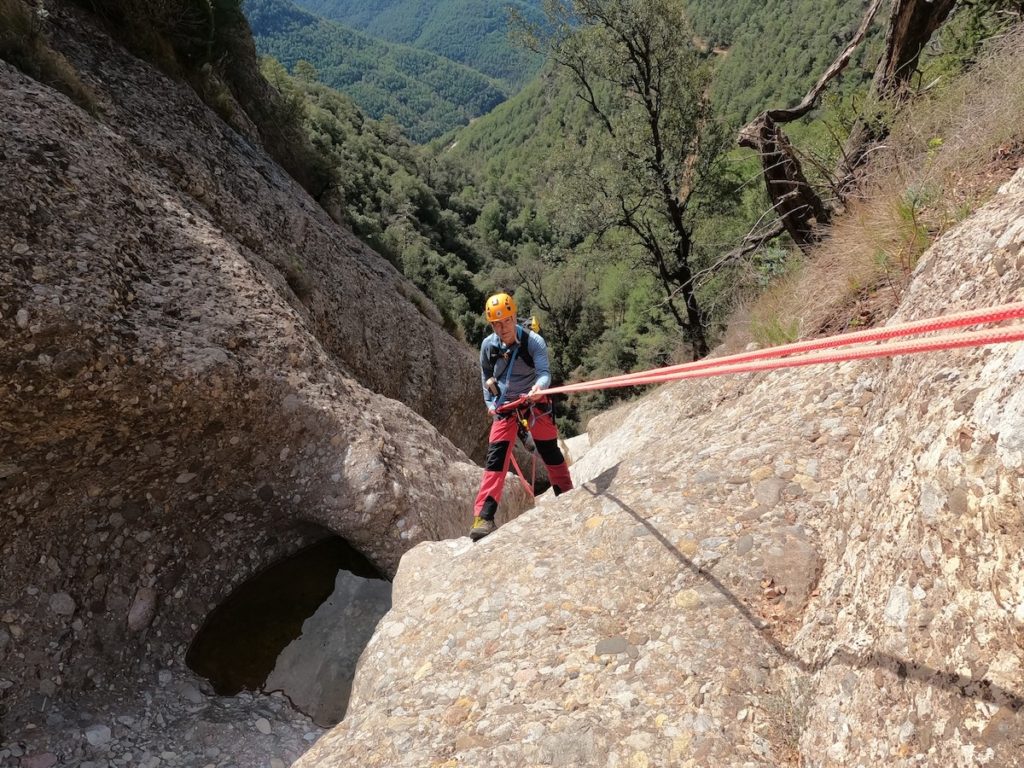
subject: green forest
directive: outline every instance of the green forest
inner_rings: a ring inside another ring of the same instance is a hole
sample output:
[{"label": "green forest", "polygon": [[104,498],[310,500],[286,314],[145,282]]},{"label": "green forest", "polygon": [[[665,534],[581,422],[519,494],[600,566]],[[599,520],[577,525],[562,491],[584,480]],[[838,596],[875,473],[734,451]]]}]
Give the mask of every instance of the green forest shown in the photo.
[{"label": "green forest", "polygon": [[513,10],[530,20],[540,22],[542,17],[539,0],[442,0],[297,0],[298,4],[320,17],[338,21],[375,37],[411,46],[434,53],[467,66],[502,82],[512,90],[518,89],[540,68],[544,58],[510,42],[508,34],[509,11]]},{"label": "green forest", "polygon": [[[360,101],[359,88],[330,89],[323,59],[267,58],[263,73],[296,107],[356,233],[418,285],[437,304],[449,332],[475,346],[487,331],[480,312],[485,296],[499,289],[515,293],[523,316],[537,315],[551,348],[555,381],[580,380],[702,357],[720,339],[732,309],[791,271],[804,255],[783,236],[741,251],[746,237],[773,220],[757,154],[736,145],[737,129],[756,112],[797,102],[855,33],[865,5],[837,0],[811,11],[802,0],[777,0],[765,6],[740,0],[715,5],[669,0],[578,0],[547,4],[553,11],[544,21],[519,27],[517,41],[547,62],[520,91],[484,115],[422,145],[423,130],[412,130],[401,120],[377,121]],[[867,92],[883,34],[878,18],[841,79],[829,87],[817,108],[786,127],[822,196],[829,196],[827,168],[837,160]],[[963,70],[982,41],[1007,20],[1008,3],[995,1],[957,15],[934,40],[920,66],[934,76]],[[616,390],[576,397],[562,408],[559,422],[571,435],[590,415],[631,392]],[[254,21],[262,50],[270,50],[272,28]],[[367,27],[372,16],[368,4],[357,21]],[[377,3],[382,14],[399,3]]]},{"label": "green forest", "polygon": [[[765,1],[741,0],[725,3],[712,3],[700,0],[686,0],[685,6],[696,33],[705,46],[717,52],[715,102],[719,112],[734,122],[746,121],[761,110],[798,101],[849,40],[862,17],[867,3],[838,0],[771,0]],[[880,24],[876,22],[873,44],[861,48],[843,83],[847,91],[854,90],[870,73],[866,62],[876,59]]]},{"label": "green forest", "polygon": [[349,95],[367,115],[379,119],[387,117],[397,122],[411,139],[421,142],[431,139],[488,111],[507,97],[507,91],[500,83],[470,68],[421,49],[384,41],[368,36],[335,22],[319,18],[284,0],[245,0],[243,6],[259,51],[278,60],[290,70],[301,60],[313,66],[320,81]]}]

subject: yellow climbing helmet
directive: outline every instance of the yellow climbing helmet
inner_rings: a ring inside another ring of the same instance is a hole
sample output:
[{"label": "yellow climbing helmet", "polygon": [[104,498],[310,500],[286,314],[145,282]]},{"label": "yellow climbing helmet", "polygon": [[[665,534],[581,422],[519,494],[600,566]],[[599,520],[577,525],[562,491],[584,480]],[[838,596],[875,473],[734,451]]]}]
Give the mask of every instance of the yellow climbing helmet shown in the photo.
[{"label": "yellow climbing helmet", "polygon": [[493,322],[516,317],[517,307],[516,303],[513,297],[506,293],[498,293],[487,299],[485,306],[485,315],[488,322]]}]

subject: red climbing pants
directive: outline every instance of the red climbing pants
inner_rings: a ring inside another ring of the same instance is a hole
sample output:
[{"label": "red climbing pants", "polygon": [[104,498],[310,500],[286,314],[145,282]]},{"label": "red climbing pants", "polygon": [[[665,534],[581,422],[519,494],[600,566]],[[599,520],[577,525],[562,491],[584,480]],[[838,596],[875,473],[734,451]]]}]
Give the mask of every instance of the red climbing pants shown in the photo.
[{"label": "red climbing pants", "polygon": [[[518,420],[515,413],[495,417],[490,430],[487,459],[479,491],[475,502],[474,515],[493,520],[504,488],[511,455],[511,448],[517,436]],[[569,470],[557,441],[558,433],[551,414],[550,405],[543,401],[538,401],[528,415],[530,431],[539,454],[546,466],[549,479],[556,495],[572,489],[573,485]]]}]

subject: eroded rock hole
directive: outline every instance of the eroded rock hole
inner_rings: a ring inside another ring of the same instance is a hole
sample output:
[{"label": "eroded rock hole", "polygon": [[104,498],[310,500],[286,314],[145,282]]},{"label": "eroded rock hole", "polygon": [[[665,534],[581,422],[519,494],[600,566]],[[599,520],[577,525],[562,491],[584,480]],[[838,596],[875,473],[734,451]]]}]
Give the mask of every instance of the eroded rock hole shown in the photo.
[{"label": "eroded rock hole", "polygon": [[362,555],[337,536],[316,543],[275,563],[243,583],[209,614],[187,652],[186,663],[197,673],[208,679],[220,695],[234,695],[243,690],[285,693],[296,707],[322,726],[332,726],[344,718],[357,660],[378,622],[391,605],[391,585]]}]

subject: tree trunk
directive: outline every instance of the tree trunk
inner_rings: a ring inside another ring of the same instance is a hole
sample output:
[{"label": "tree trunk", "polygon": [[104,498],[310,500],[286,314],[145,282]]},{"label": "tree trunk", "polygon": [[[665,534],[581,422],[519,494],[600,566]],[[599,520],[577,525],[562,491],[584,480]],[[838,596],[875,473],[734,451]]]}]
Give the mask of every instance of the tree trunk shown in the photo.
[{"label": "tree trunk", "polygon": [[819,240],[818,228],[830,221],[829,212],[807,180],[789,142],[769,113],[764,112],[741,130],[738,141],[739,145],[753,149],[759,154],[767,193],[781,222],[796,244],[803,250]]},{"label": "tree trunk", "polygon": [[[709,351],[704,331],[702,314],[697,300],[692,272],[689,261],[691,253],[691,234],[685,223],[683,206],[674,190],[663,180],[662,194],[668,213],[677,238],[675,265],[670,276],[671,280],[679,285],[687,310],[687,327],[693,347],[693,359],[697,360],[707,356]],[[663,155],[660,142],[657,142],[659,163]],[[662,180],[667,179],[667,173],[660,173]],[[673,305],[672,310],[678,319],[678,314]],[[670,292],[668,300],[672,305],[672,296]],[[654,135],[658,139],[656,131]]]},{"label": "tree trunk", "polygon": [[[916,70],[921,53],[933,34],[944,22],[955,5],[957,0],[894,0],[891,12],[883,56],[876,66],[871,87],[871,94],[874,100],[898,103],[907,97],[907,83]],[[884,138],[888,127],[879,122],[869,122],[862,119],[855,124],[847,141],[838,175],[841,189],[848,187],[855,170],[861,164],[870,145]]]},{"label": "tree trunk", "polygon": [[892,10],[886,41],[885,53],[876,68],[871,89],[881,98],[890,98],[898,95],[916,69],[921,53],[933,34],[945,20],[955,5],[956,0],[897,0]]},{"label": "tree trunk", "polygon": [[807,114],[816,104],[824,88],[846,68],[853,54],[864,38],[883,0],[873,0],[863,17],[860,26],[846,47],[820,77],[815,85],[794,108],[766,110],[740,130],[738,145],[751,148],[759,153],[768,196],[784,228],[801,249],[805,250],[819,239],[818,227],[827,224],[830,218],[829,210],[808,182],[788,140],[778,124],[791,122]]},{"label": "tree trunk", "polygon": [[689,239],[679,241],[678,266],[677,275],[686,307],[688,324],[693,350],[693,360],[698,360],[707,356],[709,351],[704,330],[703,319],[695,293],[693,277],[689,262]]}]

